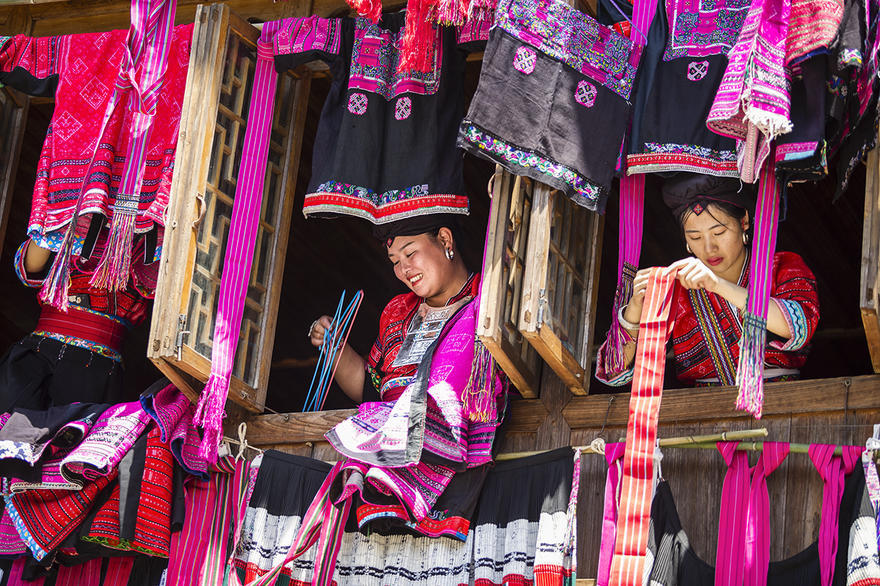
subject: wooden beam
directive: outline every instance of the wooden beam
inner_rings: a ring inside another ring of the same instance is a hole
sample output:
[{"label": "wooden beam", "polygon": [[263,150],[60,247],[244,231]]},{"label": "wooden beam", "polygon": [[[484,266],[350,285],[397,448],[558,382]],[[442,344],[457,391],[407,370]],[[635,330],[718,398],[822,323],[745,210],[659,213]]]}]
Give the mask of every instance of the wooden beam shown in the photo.
[{"label": "wooden beam", "polygon": [[[324,434],[337,424],[356,413],[355,409],[300,413],[289,413],[251,416],[247,421],[248,427],[248,443],[257,446],[295,444],[309,442],[324,441]],[[539,400],[515,400],[510,403],[511,414],[504,430],[509,433],[534,433],[547,416],[548,412]]]},{"label": "wooden beam", "polygon": [[876,148],[869,153],[867,162],[864,212],[863,236],[860,283],[860,309],[874,372],[880,374],[880,259],[880,208],[880,151]]},{"label": "wooden beam", "polygon": [[[880,375],[866,375],[862,376],[769,383],[765,385],[764,416],[808,414],[813,414],[851,410],[880,410]],[[676,389],[664,391],[660,412],[660,422],[666,424],[693,421],[708,421],[726,419],[751,418],[750,414],[734,410],[737,387],[701,387],[688,389]],[[605,426],[626,426],[628,418],[630,393],[621,393],[573,398],[562,412],[571,429],[588,428],[599,428]]]}]

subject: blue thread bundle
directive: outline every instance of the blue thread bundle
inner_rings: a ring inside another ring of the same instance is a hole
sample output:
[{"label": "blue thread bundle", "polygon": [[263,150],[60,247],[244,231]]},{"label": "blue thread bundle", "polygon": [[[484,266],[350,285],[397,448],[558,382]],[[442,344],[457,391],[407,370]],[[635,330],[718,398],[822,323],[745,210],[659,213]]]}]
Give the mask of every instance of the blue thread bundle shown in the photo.
[{"label": "blue thread bundle", "polygon": [[359,289],[345,307],[346,291],[343,291],[329,329],[325,331],[324,341],[321,347],[318,362],[309,387],[304,407],[303,412],[322,410],[336,371],[337,363],[346,342],[363,297],[363,291]]}]

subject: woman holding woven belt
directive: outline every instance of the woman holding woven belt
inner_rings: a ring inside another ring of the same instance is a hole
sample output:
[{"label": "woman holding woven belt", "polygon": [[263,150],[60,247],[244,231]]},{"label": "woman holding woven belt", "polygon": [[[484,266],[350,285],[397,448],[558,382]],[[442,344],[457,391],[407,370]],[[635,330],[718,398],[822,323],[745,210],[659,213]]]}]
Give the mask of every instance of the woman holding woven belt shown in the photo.
[{"label": "woman holding woven belt", "polygon": [[[664,202],[671,208],[680,224],[689,256],[670,265],[677,268],[679,286],[675,291],[672,310],[675,321],[671,337],[678,378],[684,385],[719,384],[731,385],[735,383],[742,329],[742,315],[746,307],[749,276],[750,203],[745,192],[747,188],[735,179],[681,173],[667,181],[663,189]],[[773,261],[772,280],[767,320],[768,342],[765,353],[765,378],[775,380],[796,378],[807,357],[808,345],[819,320],[819,305],[815,277],[799,255],[789,252],[776,252]],[[599,352],[596,375],[599,380],[616,387],[631,382],[640,317],[650,270],[642,269],[634,276],[632,300],[618,313],[626,368],[619,372],[610,372],[602,362],[603,351]]]}]

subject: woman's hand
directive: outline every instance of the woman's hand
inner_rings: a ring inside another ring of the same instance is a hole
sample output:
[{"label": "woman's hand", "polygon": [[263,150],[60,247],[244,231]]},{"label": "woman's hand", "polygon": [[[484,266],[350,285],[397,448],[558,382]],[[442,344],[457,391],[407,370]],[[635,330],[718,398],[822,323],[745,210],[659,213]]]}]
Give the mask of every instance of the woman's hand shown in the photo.
[{"label": "woman's hand", "polygon": [[678,268],[677,278],[680,284],[687,289],[704,289],[709,292],[717,293],[721,279],[708,267],[696,257],[690,257],[674,262],[669,268]]},{"label": "woman's hand", "polygon": [[321,347],[324,341],[326,331],[332,326],[332,319],[329,315],[324,315],[312,322],[309,332],[309,339],[312,345],[317,348]]},{"label": "woman's hand", "polygon": [[633,324],[639,324],[644,301],[645,294],[650,275],[651,268],[638,270],[633,281],[633,294],[623,314],[624,319]]}]

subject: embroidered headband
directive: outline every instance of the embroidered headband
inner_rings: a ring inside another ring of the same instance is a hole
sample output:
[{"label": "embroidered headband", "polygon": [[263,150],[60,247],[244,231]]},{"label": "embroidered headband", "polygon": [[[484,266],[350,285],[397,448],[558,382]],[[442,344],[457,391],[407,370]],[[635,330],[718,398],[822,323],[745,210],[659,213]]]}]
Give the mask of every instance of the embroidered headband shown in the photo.
[{"label": "embroidered headband", "polygon": [[382,242],[386,247],[390,247],[392,241],[399,236],[413,236],[428,233],[435,234],[440,228],[447,227],[452,231],[454,236],[458,236],[461,226],[458,216],[451,214],[432,214],[430,215],[418,216],[381,225],[374,226],[373,235]]},{"label": "embroidered headband", "polygon": [[662,191],[664,203],[672,210],[676,217],[681,218],[686,211],[690,210],[697,214],[701,214],[708,204],[715,202],[727,203],[743,209],[750,209],[754,208],[751,193],[751,186],[742,183],[737,179],[733,178],[687,173],[679,173],[665,182]]}]

